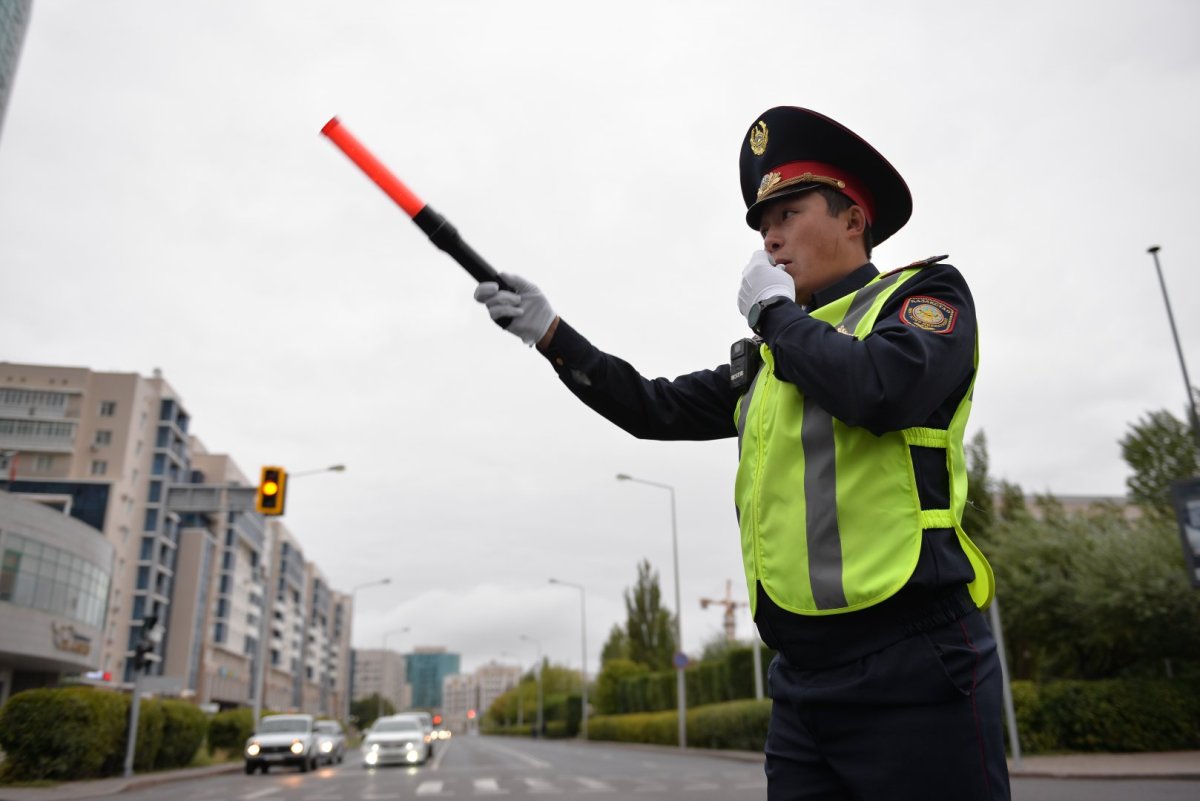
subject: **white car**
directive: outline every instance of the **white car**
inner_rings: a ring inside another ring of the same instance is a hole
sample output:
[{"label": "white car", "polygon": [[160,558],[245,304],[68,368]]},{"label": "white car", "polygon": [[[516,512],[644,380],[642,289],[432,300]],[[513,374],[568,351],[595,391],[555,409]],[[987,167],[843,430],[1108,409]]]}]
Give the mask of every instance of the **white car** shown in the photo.
[{"label": "white car", "polygon": [[318,748],[319,758],[329,764],[344,762],[345,738],[343,730],[339,722],[334,720],[322,720],[316,722],[315,726],[318,736]]},{"label": "white car", "polygon": [[388,764],[400,764],[417,765],[425,763],[430,756],[429,737],[417,720],[402,718],[397,719],[391,718],[384,718],[377,721],[368,732],[362,744],[364,766],[368,768]]},{"label": "white car", "polygon": [[319,754],[318,737],[314,727],[313,715],[299,714],[295,715],[275,715],[262,718],[256,731],[247,741],[244,752],[245,762],[245,773],[249,775],[259,768],[265,775],[272,765],[297,765],[302,773],[316,769]]}]

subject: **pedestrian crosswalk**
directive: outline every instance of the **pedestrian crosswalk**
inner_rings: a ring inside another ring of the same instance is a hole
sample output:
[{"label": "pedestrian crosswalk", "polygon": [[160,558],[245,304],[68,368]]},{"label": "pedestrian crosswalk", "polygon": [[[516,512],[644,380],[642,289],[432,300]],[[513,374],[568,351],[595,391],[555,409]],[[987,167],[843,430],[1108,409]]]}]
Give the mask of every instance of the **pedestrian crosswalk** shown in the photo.
[{"label": "pedestrian crosswalk", "polygon": [[610,796],[616,798],[653,798],[655,794],[669,794],[673,797],[728,799],[758,799],[765,790],[765,779],[754,781],[694,777],[677,779],[621,777],[607,778],[580,776],[527,775],[467,776],[413,777],[414,781],[397,782],[386,787],[356,782],[329,785],[314,793],[315,787],[294,797],[281,785],[231,797],[239,801],[379,801],[410,798],[417,799],[484,798],[507,797],[506,801],[535,797],[542,798]]}]

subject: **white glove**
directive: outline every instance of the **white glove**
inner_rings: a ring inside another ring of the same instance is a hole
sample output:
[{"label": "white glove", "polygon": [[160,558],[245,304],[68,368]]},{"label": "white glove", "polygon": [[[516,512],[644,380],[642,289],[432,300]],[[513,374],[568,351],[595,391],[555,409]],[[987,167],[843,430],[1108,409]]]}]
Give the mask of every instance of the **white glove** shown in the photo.
[{"label": "white glove", "polygon": [[754,304],[775,296],[782,295],[793,301],[795,300],[795,285],[792,277],[785,272],[783,267],[774,265],[765,251],[759,250],[753,253],[751,259],[744,269],[740,288],[738,294],[738,307],[742,315],[746,316]]},{"label": "white glove", "polygon": [[534,345],[544,336],[556,316],[547,299],[535,285],[517,275],[501,273],[500,277],[516,291],[501,290],[496,282],[480,282],[474,292],[474,298],[486,306],[493,320],[512,319],[506,330],[521,338],[526,345]]}]

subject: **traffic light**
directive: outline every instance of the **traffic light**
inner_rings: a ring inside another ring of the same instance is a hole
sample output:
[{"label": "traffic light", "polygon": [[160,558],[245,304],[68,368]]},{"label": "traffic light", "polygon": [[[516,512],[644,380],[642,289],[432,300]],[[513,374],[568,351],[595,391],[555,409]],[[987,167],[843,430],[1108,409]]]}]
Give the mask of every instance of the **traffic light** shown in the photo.
[{"label": "traffic light", "polygon": [[432,715],[432,725],[436,726],[440,726],[443,721],[442,715],[436,713]]},{"label": "traffic light", "polygon": [[157,624],[157,615],[150,615],[143,619],[141,633],[134,650],[134,667],[139,671],[143,670],[150,661],[150,657],[156,644],[150,635]]},{"label": "traffic light", "polygon": [[268,466],[262,468],[255,504],[256,511],[266,516],[279,516],[284,514],[287,474],[284,468],[276,466]]}]

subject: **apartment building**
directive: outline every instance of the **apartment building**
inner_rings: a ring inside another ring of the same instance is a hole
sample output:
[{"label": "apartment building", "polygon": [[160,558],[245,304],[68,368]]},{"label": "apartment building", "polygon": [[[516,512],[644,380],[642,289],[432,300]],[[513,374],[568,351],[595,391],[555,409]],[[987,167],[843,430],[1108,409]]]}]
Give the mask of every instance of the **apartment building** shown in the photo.
[{"label": "apartment building", "polygon": [[479,667],[472,674],[455,674],[446,676],[443,680],[441,708],[445,727],[457,732],[465,731],[486,712],[497,698],[518,686],[522,674],[520,666],[502,664],[493,660]]},{"label": "apartment building", "polygon": [[[348,685],[351,612],[347,595],[336,592],[318,569],[307,564],[298,543],[277,518],[268,522],[255,512],[179,511],[168,504],[171,489],[204,484],[248,490],[255,485],[228,455],[210,454],[190,431],[191,418],[180,396],[156,369],[153,377],[76,368],[0,362],[0,458],[5,468],[0,489],[64,511],[101,532],[112,553],[88,586],[102,579],[103,609],[88,666],[126,682],[133,680],[132,655],[147,616],[156,616],[164,632],[147,673],[174,679],[182,694],[223,707],[254,703],[257,663],[266,636],[265,707],[341,716]],[[8,529],[0,516],[0,532]]]},{"label": "apartment building", "polygon": [[357,701],[377,695],[390,702],[397,711],[412,709],[412,692],[407,680],[406,659],[405,655],[389,649],[360,649],[353,650],[354,658],[352,692],[353,699]]}]

